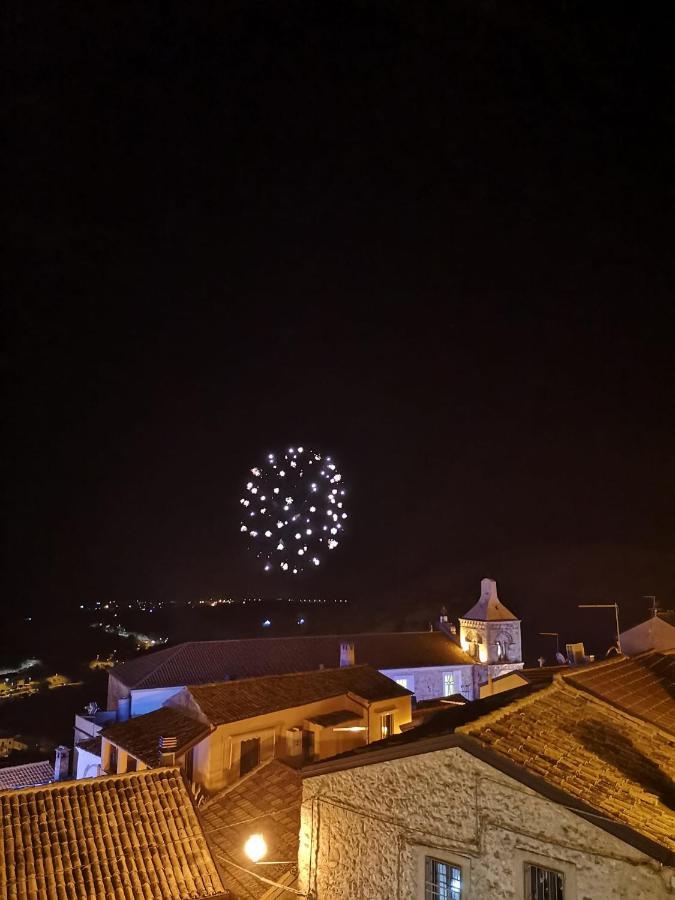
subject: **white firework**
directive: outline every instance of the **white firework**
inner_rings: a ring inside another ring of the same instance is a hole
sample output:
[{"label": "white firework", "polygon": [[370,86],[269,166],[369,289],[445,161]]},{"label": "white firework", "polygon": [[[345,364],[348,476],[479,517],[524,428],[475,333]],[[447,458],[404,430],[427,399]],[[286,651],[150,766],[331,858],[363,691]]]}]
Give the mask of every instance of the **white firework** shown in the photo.
[{"label": "white firework", "polygon": [[[334,459],[319,452],[299,446],[290,448],[284,452],[267,454],[265,463],[251,468],[240,504],[249,524],[244,521],[240,522],[240,530],[262,564],[264,570],[300,574],[305,566],[320,567],[328,551],[334,551],[341,543],[344,532],[338,518],[346,519],[345,507],[346,490]],[[251,528],[251,516],[255,522],[255,529]],[[340,542],[336,538],[339,528],[341,532]]]}]

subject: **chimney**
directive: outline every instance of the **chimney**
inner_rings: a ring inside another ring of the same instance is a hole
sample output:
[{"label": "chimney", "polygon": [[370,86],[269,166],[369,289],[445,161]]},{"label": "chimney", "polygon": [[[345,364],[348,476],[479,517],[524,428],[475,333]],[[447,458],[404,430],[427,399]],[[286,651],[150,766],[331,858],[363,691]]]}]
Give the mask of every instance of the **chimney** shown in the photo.
[{"label": "chimney", "polygon": [[55,781],[59,781],[67,779],[69,776],[70,758],[70,751],[68,747],[63,745],[57,746],[55,751],[54,774]]},{"label": "chimney", "polygon": [[340,647],[340,667],[355,666],[355,646],[353,642],[341,642]]},{"label": "chimney", "polygon": [[162,765],[173,765],[175,762],[175,755],[178,741],[176,736],[160,736],[158,742],[158,747],[160,755],[160,760]]}]

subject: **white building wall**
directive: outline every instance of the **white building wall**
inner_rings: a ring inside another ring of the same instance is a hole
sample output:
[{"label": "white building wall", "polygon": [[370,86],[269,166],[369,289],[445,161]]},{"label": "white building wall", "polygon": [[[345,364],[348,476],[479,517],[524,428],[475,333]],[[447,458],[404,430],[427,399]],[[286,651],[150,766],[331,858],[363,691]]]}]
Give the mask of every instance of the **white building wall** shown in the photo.
[{"label": "white building wall", "polygon": [[310,778],[304,780],[299,860],[301,888],[317,900],[424,900],[423,866],[426,853],[451,860],[462,867],[466,900],[524,900],[524,865],[528,861],[555,868],[566,873],[566,900],[660,900],[675,895],[675,869],[664,867],[628,845],[457,748],[453,748]]},{"label": "white building wall", "polygon": [[132,717],[142,715],[157,710],[167,702],[173,696],[183,690],[183,686],[177,686],[158,689],[132,690],[130,694],[131,698],[130,715]]},{"label": "white building wall", "polygon": [[456,693],[461,693],[469,700],[475,699],[473,666],[469,665],[459,666],[407,668],[379,670],[385,675],[395,681],[403,678],[407,680],[407,688],[414,692],[416,700],[420,701],[437,698],[444,696],[444,674],[449,671],[455,674]]},{"label": "white building wall", "polygon": [[648,620],[621,633],[621,647],[624,654],[631,656],[648,651],[665,651],[675,649],[675,627],[658,617],[653,617]]},{"label": "white building wall", "polygon": [[75,778],[78,779],[98,776],[101,771],[101,757],[94,754],[79,747],[75,749]]}]

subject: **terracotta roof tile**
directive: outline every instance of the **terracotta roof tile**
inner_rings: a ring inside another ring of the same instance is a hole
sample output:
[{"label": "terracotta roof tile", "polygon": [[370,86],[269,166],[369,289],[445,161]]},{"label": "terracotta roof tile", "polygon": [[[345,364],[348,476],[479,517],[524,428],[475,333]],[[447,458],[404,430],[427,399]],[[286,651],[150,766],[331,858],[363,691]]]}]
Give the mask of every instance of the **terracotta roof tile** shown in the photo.
[{"label": "terracotta roof tile", "polygon": [[620,657],[584,668],[570,670],[564,675],[568,682],[636,716],[675,734],[675,650],[670,652],[648,652],[632,658]]},{"label": "terracotta roof tile", "polygon": [[478,739],[482,744],[573,797],[672,851],[675,847],[675,740],[662,731],[644,725],[604,702],[571,686],[568,679],[560,679],[551,686],[456,729]]},{"label": "terracotta roof tile", "polygon": [[0,768],[0,790],[13,789],[50,783],[54,778],[54,770],[52,764],[48,761],[41,761],[8,767]]},{"label": "terracotta roof tile", "polygon": [[252,833],[262,833],[268,846],[267,858],[271,860],[290,861],[290,864],[275,866],[265,865],[259,872],[273,881],[294,880],[298,851],[302,789],[300,775],[280,761],[275,760],[258,768],[235,785],[207,802],[198,812],[215,858],[221,870],[223,882],[238,900],[258,900],[270,887],[249,872],[255,868],[243,852],[244,843]]},{"label": "terracotta roof tile", "polygon": [[222,895],[222,885],[179,770],[166,768],[123,775],[56,783],[43,787],[0,793],[0,897],[16,900],[144,900],[194,900]]},{"label": "terracotta roof tile", "polygon": [[339,665],[341,642],[352,642],[355,646],[355,660],[357,664],[368,664],[378,669],[388,669],[442,666],[472,665],[473,661],[457,644],[441,632],[405,632],[320,636],[312,636],[191,642],[157,651],[122,664],[110,670],[110,675],[131,689],[150,688],[209,683],[217,681],[315,670],[321,667],[331,668]]},{"label": "terracotta roof tile", "polygon": [[176,737],[178,742],[175,753],[179,753],[210,732],[209,726],[170,707],[163,707],[152,712],[113,724],[101,732],[102,736],[150,766],[159,766],[162,762],[158,746],[160,737]]},{"label": "terracotta roof tile", "polygon": [[214,725],[218,725],[350,693],[369,701],[409,696],[410,692],[376,670],[368,666],[352,666],[341,668],[223,682],[208,685],[190,686],[187,690],[207,720]]}]

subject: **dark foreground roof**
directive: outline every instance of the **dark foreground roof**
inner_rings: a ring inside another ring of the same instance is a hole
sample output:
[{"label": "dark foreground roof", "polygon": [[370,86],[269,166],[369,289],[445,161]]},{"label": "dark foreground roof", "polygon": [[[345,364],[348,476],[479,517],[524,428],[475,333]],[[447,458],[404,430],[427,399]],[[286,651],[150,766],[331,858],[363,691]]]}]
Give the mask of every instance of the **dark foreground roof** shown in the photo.
[{"label": "dark foreground roof", "polygon": [[0,792],[0,897],[52,900],[59,898],[86,898],[90,900],[187,900],[223,896],[223,888],[194,809],[178,768],[162,769],[52,784],[46,787]]},{"label": "dark foreground roof", "polygon": [[[274,760],[260,767],[233,786],[217,795],[200,809],[199,814],[214,856],[221,870],[223,881],[238,900],[256,900],[269,890],[269,885],[255,877],[254,871],[273,881],[286,883],[294,881],[298,852],[302,790],[300,775],[280,761]],[[282,861],[283,865],[268,865],[256,868],[244,854],[243,849],[246,840],[253,833],[263,833],[268,847],[267,859]]]},{"label": "dark foreground roof", "polygon": [[419,727],[393,737],[306,767],[302,773],[307,777],[332,771],[458,746],[555,801],[570,808],[593,823],[668,865],[675,863],[675,739],[662,730],[650,727],[614,706],[578,689],[561,675],[549,686],[526,686],[440,713]]},{"label": "dark foreground roof", "polygon": [[209,726],[186,715],[173,708],[163,707],[158,710],[111,725],[100,733],[109,740],[149,766],[158,766],[162,764],[158,745],[160,737],[177,737],[176,753],[180,753],[210,732]]},{"label": "dark foreground roof", "polygon": [[48,784],[54,780],[54,770],[52,764],[48,761],[42,761],[13,766],[0,768],[0,790],[20,788],[30,786]]},{"label": "dark foreground roof", "polygon": [[362,665],[341,668],[223,682],[207,685],[190,686],[186,690],[205,718],[213,725],[219,725],[351,693],[369,702],[411,695],[409,691],[371,667]]},{"label": "dark foreground roof", "polygon": [[355,643],[355,663],[370,665],[377,669],[405,669],[418,667],[472,665],[474,661],[455,643],[442,632],[402,632],[344,635],[288,637],[189,642],[154,652],[114,667],[109,674],[130,689],[155,688],[202,684],[225,680],[307,671],[338,666],[340,662],[340,644],[345,641]]}]

